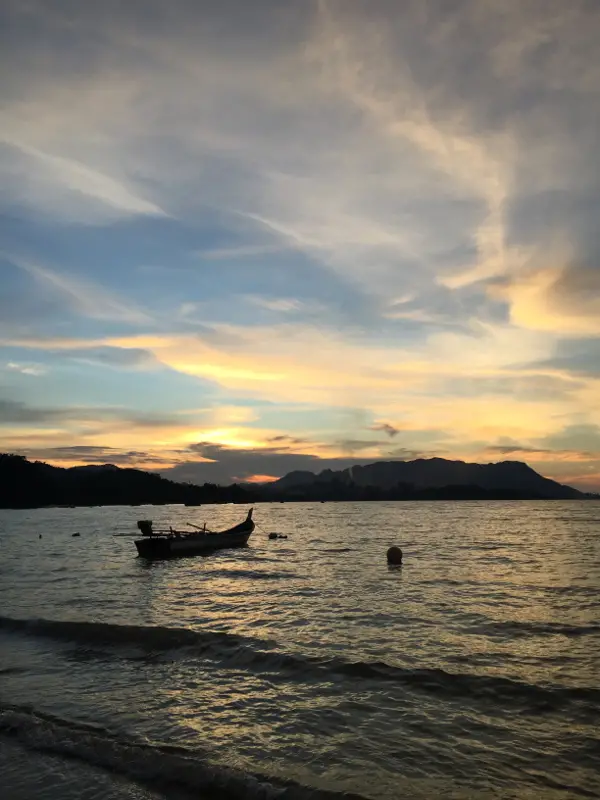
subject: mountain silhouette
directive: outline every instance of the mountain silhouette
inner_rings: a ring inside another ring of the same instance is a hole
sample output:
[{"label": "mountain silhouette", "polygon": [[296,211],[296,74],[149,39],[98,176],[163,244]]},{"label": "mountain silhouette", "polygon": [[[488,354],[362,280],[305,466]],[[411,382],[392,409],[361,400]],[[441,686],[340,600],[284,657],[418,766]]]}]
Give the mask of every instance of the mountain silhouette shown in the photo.
[{"label": "mountain silhouette", "polygon": [[268,486],[271,492],[306,494],[327,490],[327,487],[342,487],[371,488],[388,492],[404,488],[417,494],[437,490],[448,490],[452,487],[471,487],[484,493],[505,493],[516,498],[549,499],[578,499],[584,497],[582,492],[541,476],[525,463],[516,461],[508,461],[486,464],[470,463],[438,458],[409,461],[381,461],[366,465],[357,465],[341,471],[325,470],[317,474],[305,471],[291,472]]},{"label": "mountain silhouette", "polygon": [[247,493],[239,486],[222,487],[211,484],[200,486],[176,483],[166,479],[157,474],[129,468],[121,468],[111,464],[82,466],[69,468],[56,467],[40,462],[30,462],[24,456],[9,454],[0,454],[0,508],[31,508],[55,505],[129,505],[187,503],[194,506],[203,503],[234,502],[245,502],[249,499]]},{"label": "mountain silhouette", "polygon": [[57,505],[73,506],[165,504],[183,503],[193,505],[231,502],[246,503],[278,501],[454,500],[535,499],[584,499],[584,493],[543,477],[524,463],[507,461],[493,464],[479,464],[435,458],[412,461],[376,462],[339,471],[325,470],[318,474],[302,471],[291,472],[273,483],[222,486],[206,483],[202,486],[170,481],[155,473],[107,464],[63,468],[29,460],[20,455],[0,454],[0,508],[32,508]]}]

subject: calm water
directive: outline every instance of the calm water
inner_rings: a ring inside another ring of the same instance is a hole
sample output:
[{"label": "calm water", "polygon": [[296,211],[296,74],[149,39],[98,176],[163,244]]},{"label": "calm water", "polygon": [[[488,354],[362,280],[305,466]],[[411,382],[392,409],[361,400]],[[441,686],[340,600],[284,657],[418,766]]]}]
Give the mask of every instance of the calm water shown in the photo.
[{"label": "calm water", "polygon": [[[201,557],[149,564],[137,558],[130,534],[140,517],[173,524],[188,521],[226,527],[245,517],[243,506],[64,509],[0,512],[0,766],[9,775],[9,798],[67,797],[104,798],[197,797],[304,798],[346,792],[366,798],[535,798],[600,797],[600,502],[289,504],[258,505],[254,513],[258,526],[248,548]],[[384,555],[389,544],[401,544],[406,557],[402,569],[388,569]],[[271,530],[289,535],[287,540],[268,540]]]}]

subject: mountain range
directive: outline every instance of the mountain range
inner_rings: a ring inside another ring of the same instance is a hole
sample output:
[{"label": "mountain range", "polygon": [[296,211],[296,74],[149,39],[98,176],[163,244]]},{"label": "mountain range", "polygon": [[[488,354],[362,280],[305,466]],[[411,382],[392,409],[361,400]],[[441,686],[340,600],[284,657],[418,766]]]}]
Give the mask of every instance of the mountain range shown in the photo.
[{"label": "mountain range", "polygon": [[325,470],[318,474],[302,471],[292,472],[271,484],[268,489],[277,492],[305,492],[334,485],[362,488],[372,487],[387,492],[398,490],[402,487],[417,492],[454,487],[473,487],[488,492],[509,492],[517,496],[550,499],[576,499],[584,496],[580,491],[541,476],[525,463],[516,461],[508,461],[486,464],[470,463],[439,458],[409,461],[382,461],[362,466],[358,465],[341,471]]},{"label": "mountain range", "polygon": [[489,464],[468,463],[437,458],[408,461],[377,462],[339,471],[325,470],[317,474],[301,471],[291,472],[272,483],[223,486],[206,483],[202,486],[173,482],[155,473],[107,464],[62,468],[39,462],[31,462],[21,455],[0,454],[0,508],[30,508],[53,505],[130,505],[184,503],[191,505],[231,502],[246,503],[277,501],[405,500],[480,499],[583,499],[586,495],[573,488],[543,477],[523,462],[507,461]]},{"label": "mountain range", "polygon": [[67,468],[56,467],[42,462],[31,462],[22,456],[10,454],[0,454],[0,508],[31,508],[55,505],[89,506],[102,505],[131,505],[185,503],[191,504],[246,501],[249,495],[239,486],[223,487],[207,484],[203,487],[172,482],[155,473],[109,465],[91,465]]}]

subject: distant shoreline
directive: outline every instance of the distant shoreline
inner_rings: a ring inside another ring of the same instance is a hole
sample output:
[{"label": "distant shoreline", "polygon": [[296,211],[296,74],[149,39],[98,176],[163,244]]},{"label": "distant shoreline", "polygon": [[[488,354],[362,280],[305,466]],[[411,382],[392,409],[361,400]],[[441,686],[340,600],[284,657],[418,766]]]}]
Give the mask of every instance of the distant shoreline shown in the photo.
[{"label": "distant shoreline", "polygon": [[427,497],[392,499],[349,499],[309,500],[302,498],[297,498],[284,500],[274,499],[247,499],[233,502],[223,501],[209,501],[200,505],[190,506],[180,502],[149,502],[143,503],[107,502],[91,505],[87,504],[59,505],[55,504],[45,505],[0,505],[0,510],[70,510],[115,507],[127,508],[177,506],[193,509],[207,506],[224,505],[258,505],[303,504],[312,505],[354,503],[393,503],[468,502],[579,502],[600,501],[600,495],[589,494],[576,498],[510,497]]},{"label": "distant shoreline", "polygon": [[155,473],[109,465],[95,465],[67,468],[57,467],[41,462],[31,462],[19,455],[0,454],[0,508],[15,509],[61,508],[111,506],[134,507],[144,505],[183,505],[191,508],[216,504],[371,502],[458,501],[581,500],[594,499],[594,495],[584,493],[541,476],[521,461],[482,465],[438,459],[420,460],[409,462],[378,462],[339,473],[325,471],[317,475],[310,473],[291,473],[270,484],[235,483],[231,485],[177,483]]}]

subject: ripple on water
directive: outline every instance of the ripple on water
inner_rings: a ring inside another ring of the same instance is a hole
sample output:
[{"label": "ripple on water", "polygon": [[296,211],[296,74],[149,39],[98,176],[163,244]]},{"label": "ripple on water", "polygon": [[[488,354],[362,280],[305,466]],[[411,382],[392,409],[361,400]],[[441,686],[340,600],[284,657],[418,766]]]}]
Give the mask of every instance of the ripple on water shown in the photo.
[{"label": "ripple on water", "polygon": [[[141,509],[48,510],[0,513],[4,533],[0,603],[6,623],[0,637],[3,668],[0,699],[31,703],[37,710],[116,727],[126,738],[137,731],[153,741],[205,746],[207,761],[217,766],[236,764],[244,776],[271,773],[279,779],[352,791],[380,800],[398,798],[398,785],[409,797],[460,796],[564,799],[600,791],[597,766],[598,662],[600,627],[600,544],[591,520],[598,517],[598,503],[368,503],[258,506],[255,512],[263,527],[291,535],[285,546],[260,536],[245,550],[220,552],[208,558],[150,564],[136,558],[131,538],[110,535],[132,530]],[[234,506],[197,510],[164,507],[145,512],[164,522],[209,521],[225,528],[244,512]],[[390,573],[384,556],[391,541],[402,546],[406,558],[403,569]]]}]

